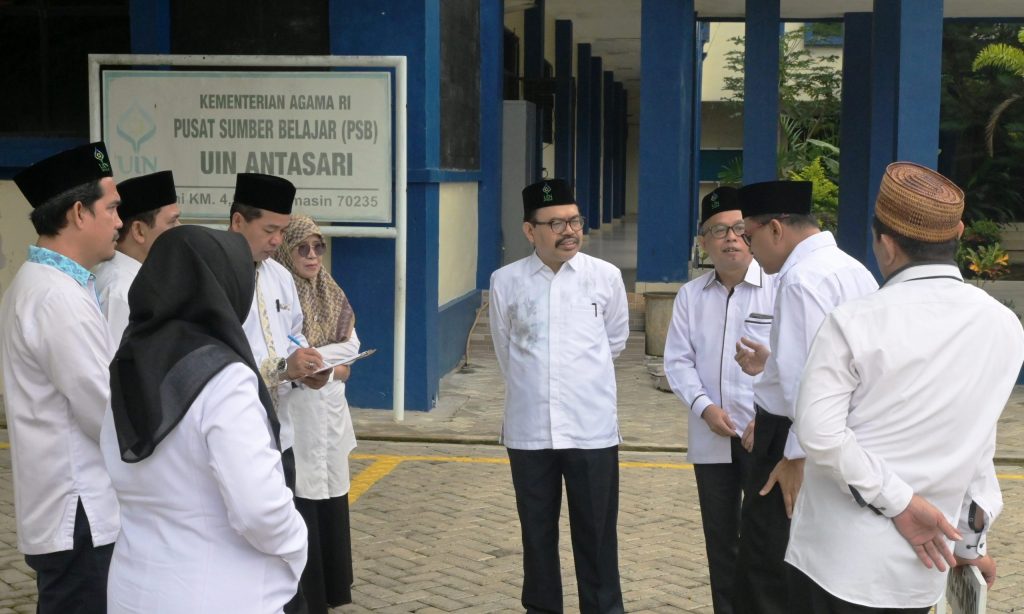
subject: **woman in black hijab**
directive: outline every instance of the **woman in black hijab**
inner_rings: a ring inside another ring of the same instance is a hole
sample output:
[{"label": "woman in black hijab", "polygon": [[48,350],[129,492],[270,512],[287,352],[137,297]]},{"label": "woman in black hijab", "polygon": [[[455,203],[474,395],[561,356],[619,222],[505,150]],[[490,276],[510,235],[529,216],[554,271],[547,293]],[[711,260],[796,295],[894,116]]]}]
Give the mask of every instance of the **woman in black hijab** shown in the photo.
[{"label": "woman in black hijab", "polygon": [[156,241],[129,292],[131,321],[111,367],[111,410],[105,417],[101,439],[105,461],[121,506],[122,531],[115,546],[108,583],[108,612],[159,612],[190,614],[230,611],[276,614],[295,593],[306,558],[306,529],[286,487],[277,442],[278,423],[270,398],[261,382],[241,326],[252,302],[255,282],[250,250],[242,236],[191,225],[168,230]]}]

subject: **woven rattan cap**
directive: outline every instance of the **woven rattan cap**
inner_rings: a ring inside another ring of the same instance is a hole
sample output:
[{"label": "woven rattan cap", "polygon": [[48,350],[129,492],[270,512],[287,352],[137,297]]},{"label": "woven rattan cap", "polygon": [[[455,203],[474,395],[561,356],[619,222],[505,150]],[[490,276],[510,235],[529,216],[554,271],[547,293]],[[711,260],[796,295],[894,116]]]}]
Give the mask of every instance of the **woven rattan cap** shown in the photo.
[{"label": "woven rattan cap", "polygon": [[946,177],[928,168],[909,162],[894,162],[888,166],[882,179],[876,203],[875,214],[880,221],[897,234],[924,242],[937,243],[956,238],[964,206],[964,192]]}]

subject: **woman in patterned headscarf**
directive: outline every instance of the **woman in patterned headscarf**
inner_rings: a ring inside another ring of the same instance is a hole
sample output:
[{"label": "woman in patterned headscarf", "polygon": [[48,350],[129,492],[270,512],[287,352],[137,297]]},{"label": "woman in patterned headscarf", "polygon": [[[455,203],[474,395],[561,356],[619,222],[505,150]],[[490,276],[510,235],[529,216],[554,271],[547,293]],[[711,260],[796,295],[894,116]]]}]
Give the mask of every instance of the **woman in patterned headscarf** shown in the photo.
[{"label": "woman in patterned headscarf", "polygon": [[[356,441],[345,393],[345,382],[350,374],[350,366],[335,366],[328,384],[317,391],[301,386],[285,396],[282,402],[292,417],[295,433],[296,507],[305,519],[309,530],[309,558],[300,582],[311,614],[327,614],[327,609],[351,602],[352,568],[348,502],[349,480],[348,456]],[[319,228],[310,217],[294,214],[274,258],[293,274],[304,318],[303,333],[311,346],[317,348],[325,362],[335,362],[358,354],[360,344],[354,327],[355,317],[346,295],[322,265],[326,244]]]}]

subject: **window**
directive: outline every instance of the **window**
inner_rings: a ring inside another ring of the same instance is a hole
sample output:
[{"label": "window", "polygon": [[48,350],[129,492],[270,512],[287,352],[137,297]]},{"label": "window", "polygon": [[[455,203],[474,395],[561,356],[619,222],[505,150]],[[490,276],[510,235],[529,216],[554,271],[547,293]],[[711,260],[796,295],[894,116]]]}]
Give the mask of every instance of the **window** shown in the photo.
[{"label": "window", "polygon": [[0,93],[0,136],[62,136],[85,137],[89,132],[88,69],[87,56],[91,53],[126,53],[130,51],[128,0],[0,0]]}]

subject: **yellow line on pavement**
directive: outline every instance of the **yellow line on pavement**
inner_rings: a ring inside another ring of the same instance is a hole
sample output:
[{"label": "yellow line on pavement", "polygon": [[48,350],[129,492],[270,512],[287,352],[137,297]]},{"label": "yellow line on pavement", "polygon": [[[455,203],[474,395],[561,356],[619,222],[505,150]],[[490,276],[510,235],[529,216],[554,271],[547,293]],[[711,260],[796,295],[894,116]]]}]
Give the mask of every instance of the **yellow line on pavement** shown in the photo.
[{"label": "yellow line on pavement", "polygon": [[10,445],[9,443],[4,442],[0,442],[0,449],[9,449]]},{"label": "yellow line on pavement", "polygon": [[351,481],[349,496],[349,505],[353,504],[378,481],[388,474],[404,460],[400,457],[392,456],[381,456],[375,462],[355,476]]},{"label": "yellow line on pavement", "polygon": [[[351,455],[351,458],[361,460],[372,460],[377,461],[355,479],[371,470],[380,462],[386,460],[395,464],[389,466],[388,472],[401,462],[409,461],[446,462],[493,464],[508,464],[508,459],[500,457],[478,457],[456,456],[426,455],[393,455],[356,453]],[[620,466],[626,468],[655,468],[682,470],[693,469],[693,464],[683,463],[648,462],[632,461],[620,461]],[[1024,480],[1024,474],[997,474],[997,478],[1007,480]]]}]

